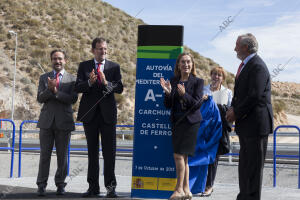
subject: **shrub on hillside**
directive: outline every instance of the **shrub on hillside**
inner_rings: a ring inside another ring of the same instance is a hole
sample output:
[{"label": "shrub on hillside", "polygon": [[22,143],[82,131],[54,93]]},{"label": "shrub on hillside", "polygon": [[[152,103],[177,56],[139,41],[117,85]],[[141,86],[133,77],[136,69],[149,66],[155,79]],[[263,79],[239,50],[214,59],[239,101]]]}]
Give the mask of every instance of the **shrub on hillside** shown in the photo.
[{"label": "shrub on hillside", "polygon": [[293,98],[300,99],[300,94],[298,93],[296,94],[294,93],[290,96]]},{"label": "shrub on hillside", "polygon": [[9,68],[7,67],[3,67],[3,71],[4,71],[8,72],[9,70]]},{"label": "shrub on hillside", "polygon": [[40,21],[36,19],[28,18],[30,19],[25,19],[23,22],[23,24],[26,24],[32,27],[38,27],[40,25]]},{"label": "shrub on hillside", "polygon": [[31,44],[41,48],[45,48],[48,47],[48,43],[47,39],[43,38],[44,39],[38,39],[31,41]]},{"label": "shrub on hillside", "polygon": [[7,35],[3,33],[1,34],[0,35],[0,42],[3,41],[7,40]]},{"label": "shrub on hillside", "polygon": [[117,94],[116,92],[115,96],[117,104],[121,104],[120,105],[124,103],[125,101],[125,97],[121,94]]},{"label": "shrub on hillside", "polygon": [[272,89],[271,94],[275,96],[279,96],[279,93],[277,91],[273,90]]},{"label": "shrub on hillside", "polygon": [[19,19],[23,19],[26,15],[27,17],[28,11],[28,10],[23,8],[18,8],[14,9],[14,12]]},{"label": "shrub on hillside", "polygon": [[27,60],[28,58],[28,52],[27,51],[22,49],[21,51],[20,49],[17,57],[17,60]]},{"label": "shrub on hillside", "polygon": [[32,71],[32,66],[29,66],[25,68],[26,73],[31,73]]},{"label": "shrub on hillside", "polygon": [[289,94],[285,92],[285,94],[284,92],[282,96],[284,97],[288,97],[289,95]]},{"label": "shrub on hillside", "polygon": [[226,83],[227,85],[232,84],[234,84],[234,80],[233,77],[227,76],[226,77]]},{"label": "shrub on hillside", "polygon": [[28,78],[24,77],[23,76],[20,80],[21,83],[26,84],[30,84],[31,82]]},{"label": "shrub on hillside", "polygon": [[32,53],[30,55],[35,58],[40,58],[46,56],[46,52],[44,50],[38,49],[36,49],[30,52]]},{"label": "shrub on hillside", "polygon": [[15,47],[15,41],[9,40],[5,42],[5,44],[4,49],[11,50],[13,50]]},{"label": "shrub on hillside", "polygon": [[48,44],[49,42],[49,45],[53,48],[61,48],[63,46],[61,42],[59,40],[53,39],[49,39]]},{"label": "shrub on hillside", "polygon": [[283,100],[275,99],[272,104],[274,113],[278,113],[286,109],[286,105],[284,101]]}]

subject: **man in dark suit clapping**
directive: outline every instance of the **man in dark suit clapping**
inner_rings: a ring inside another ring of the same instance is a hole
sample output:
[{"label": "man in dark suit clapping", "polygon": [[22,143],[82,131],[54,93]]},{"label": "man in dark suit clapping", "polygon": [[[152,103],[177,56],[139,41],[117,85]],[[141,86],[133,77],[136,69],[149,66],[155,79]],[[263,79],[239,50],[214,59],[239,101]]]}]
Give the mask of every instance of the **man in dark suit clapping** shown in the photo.
[{"label": "man in dark suit clapping", "polygon": [[248,34],[240,35],[237,40],[235,50],[237,52],[237,56],[242,62],[239,66],[235,81],[234,94],[231,106],[233,106],[227,112],[226,117],[228,121],[235,121],[235,130],[239,138],[240,143],[239,166],[239,182],[240,192],[237,197],[237,200],[260,200],[264,162],[267,149],[268,135],[273,132],[273,114],[271,102],[271,81],[269,72],[267,67],[263,60],[257,55],[258,45],[255,36],[249,33]]},{"label": "man in dark suit clapping", "polygon": [[77,120],[82,121],[84,128],[87,141],[88,151],[88,171],[87,180],[89,184],[89,188],[83,195],[83,197],[100,196],[99,177],[99,131],[101,134],[102,153],[104,160],[104,183],[107,190],[107,194],[106,197],[111,198],[117,197],[115,190],[117,184],[114,171],[115,167],[116,141],[116,133],[117,111],[116,103],[114,93],[122,93],[123,89],[123,85],[121,79],[120,67],[118,64],[106,59],[107,53],[107,41],[103,38],[95,38],[92,43],[92,52],[94,55],[94,59],[82,62],[79,65],[75,87],[75,90],[79,93],[83,93],[79,108]]}]

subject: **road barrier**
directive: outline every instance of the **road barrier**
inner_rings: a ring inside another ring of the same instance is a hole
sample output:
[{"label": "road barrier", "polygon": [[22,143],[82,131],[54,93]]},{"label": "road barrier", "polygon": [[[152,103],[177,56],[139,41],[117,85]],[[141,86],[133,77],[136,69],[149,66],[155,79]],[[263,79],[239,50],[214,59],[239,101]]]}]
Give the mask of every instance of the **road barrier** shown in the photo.
[{"label": "road barrier", "polygon": [[1,125],[2,123],[2,121],[9,122],[11,123],[13,127],[12,134],[12,140],[10,148],[9,146],[7,147],[0,147],[0,151],[2,149],[8,150],[11,150],[11,163],[10,174],[10,178],[14,177],[13,176],[13,172],[14,160],[15,144],[15,124],[12,120],[8,119],[0,119]]},{"label": "road barrier", "polygon": [[[274,130],[273,143],[273,187],[276,187],[276,159],[277,157],[284,158],[297,158],[299,159],[298,168],[298,189],[300,189],[300,130],[298,126],[292,125],[281,125],[275,128],[277,129]],[[298,146],[299,144],[299,150],[298,155],[277,155],[276,150],[276,138],[277,130],[281,128],[294,128],[298,130],[299,136],[299,141]]]},{"label": "road barrier", "polygon": [[[18,173],[18,177],[21,177],[22,159],[22,151],[25,150],[40,150],[40,147],[22,147],[23,128],[24,123],[25,124],[32,123],[37,123],[37,121],[31,120],[25,120],[20,124],[19,139],[19,154]],[[68,166],[67,173],[69,176],[70,162],[70,152],[73,151],[87,151],[87,148],[71,148],[71,144],[72,140],[71,139],[68,148],[68,158],[67,156],[68,162]],[[132,149],[127,149],[117,148],[116,151],[127,152],[132,152]],[[133,128],[133,125],[117,125],[117,129],[118,127],[127,128]],[[76,126],[81,126],[84,124],[80,123],[75,123]],[[73,134],[78,134],[83,132],[74,131]],[[122,134],[123,140],[124,138],[124,134],[127,134],[122,132],[118,134]],[[103,149],[99,148],[99,152],[100,151]],[[55,150],[55,148],[52,149]]]}]

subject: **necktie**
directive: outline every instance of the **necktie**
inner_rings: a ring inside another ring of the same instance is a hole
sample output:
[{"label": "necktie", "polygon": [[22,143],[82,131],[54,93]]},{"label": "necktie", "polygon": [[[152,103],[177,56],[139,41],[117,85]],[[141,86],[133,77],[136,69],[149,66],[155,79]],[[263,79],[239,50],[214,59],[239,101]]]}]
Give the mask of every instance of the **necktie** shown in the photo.
[{"label": "necktie", "polygon": [[101,85],[101,81],[100,74],[102,73],[100,69],[101,65],[101,63],[98,63],[97,72],[97,77],[99,85]]},{"label": "necktie", "polygon": [[244,64],[242,61],[241,64],[239,66],[235,79],[237,79],[241,71],[242,67]]},{"label": "necktie", "polygon": [[56,76],[56,88],[58,89],[60,81],[60,73],[57,73]]}]

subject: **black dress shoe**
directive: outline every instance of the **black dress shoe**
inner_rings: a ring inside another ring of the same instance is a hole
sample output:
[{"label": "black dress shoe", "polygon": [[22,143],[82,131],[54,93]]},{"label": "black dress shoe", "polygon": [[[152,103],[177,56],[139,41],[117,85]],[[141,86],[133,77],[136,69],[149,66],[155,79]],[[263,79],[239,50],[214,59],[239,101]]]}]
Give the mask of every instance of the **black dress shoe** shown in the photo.
[{"label": "black dress shoe", "polygon": [[107,191],[106,198],[117,198],[118,196],[115,191],[115,189],[111,189]]},{"label": "black dress shoe", "polygon": [[46,194],[46,192],[45,187],[39,186],[37,192],[38,196],[45,196]]},{"label": "black dress shoe", "polygon": [[86,190],[88,191],[84,193],[83,192],[82,197],[102,197],[100,195],[100,191],[88,190]]},{"label": "black dress shoe", "polygon": [[58,186],[57,188],[56,195],[64,195],[65,193],[65,191],[64,186]]}]

